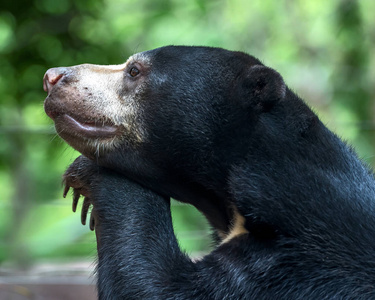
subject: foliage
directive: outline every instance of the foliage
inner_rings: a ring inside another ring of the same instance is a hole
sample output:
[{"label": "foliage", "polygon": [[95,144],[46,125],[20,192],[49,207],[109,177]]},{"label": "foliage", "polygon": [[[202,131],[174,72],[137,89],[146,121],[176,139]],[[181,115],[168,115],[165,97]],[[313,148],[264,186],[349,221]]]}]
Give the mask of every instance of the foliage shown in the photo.
[{"label": "foliage", "polygon": [[[370,0],[299,1],[191,0],[94,0],[90,1],[76,0],[19,0],[3,2],[0,8],[0,117],[0,245],[0,261],[11,260],[26,266],[35,258],[54,257],[88,256],[95,249],[94,236],[79,224],[79,216],[70,213],[70,201],[62,200],[60,181],[64,169],[78,154],[57,138],[51,122],[44,113],[42,103],[45,96],[41,80],[46,69],[50,67],[83,63],[110,64],[120,63],[133,53],[168,44],[187,44],[215,46],[244,51],[254,55],[279,71],[290,85],[317,110],[328,125],[357,146],[360,154],[369,162],[373,162],[374,143],[372,138],[374,122],[373,112],[375,72],[375,58],[374,47],[375,31],[373,14],[375,2]],[[194,234],[207,226],[199,215],[187,206],[175,205],[173,211],[176,230],[184,248],[190,251],[200,251],[208,248],[201,238],[194,238]]]}]

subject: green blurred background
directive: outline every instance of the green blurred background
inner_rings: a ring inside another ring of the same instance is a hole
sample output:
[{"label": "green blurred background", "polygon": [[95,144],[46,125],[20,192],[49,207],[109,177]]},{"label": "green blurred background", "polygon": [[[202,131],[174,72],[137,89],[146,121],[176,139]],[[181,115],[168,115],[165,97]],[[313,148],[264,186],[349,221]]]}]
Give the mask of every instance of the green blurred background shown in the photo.
[{"label": "green blurred background", "polygon": [[[80,215],[71,213],[71,200],[62,198],[61,175],[78,154],[68,146],[56,135],[52,122],[44,113],[43,102],[46,95],[42,88],[43,74],[48,68],[82,63],[113,64],[122,63],[133,53],[169,44],[204,45],[244,51],[259,58],[266,64],[278,70],[293,89],[313,107],[328,126],[355,146],[361,157],[370,164],[374,163],[375,35],[375,1],[323,0],[306,1],[236,0],[205,1],[201,0],[60,0],[2,1],[0,6],[0,267],[10,264],[19,268],[26,268],[40,261],[53,260],[92,259],[95,253],[95,235],[79,223]],[[183,249],[194,256],[208,250],[210,246],[206,221],[190,206],[174,203],[173,208],[174,226]]]}]

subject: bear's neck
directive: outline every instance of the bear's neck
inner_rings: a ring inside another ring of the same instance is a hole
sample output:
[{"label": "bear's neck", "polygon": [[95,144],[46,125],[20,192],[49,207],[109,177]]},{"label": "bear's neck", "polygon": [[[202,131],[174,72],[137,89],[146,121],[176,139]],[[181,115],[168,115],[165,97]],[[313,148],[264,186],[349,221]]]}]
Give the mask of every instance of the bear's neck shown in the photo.
[{"label": "bear's neck", "polygon": [[[250,144],[246,158],[236,163],[232,168],[229,175],[227,188],[240,213],[246,217],[247,225],[250,231],[258,226],[267,226],[273,228],[276,232],[291,236],[303,236],[307,231],[321,234],[330,230],[342,237],[348,236],[347,231],[352,231],[351,236],[358,237],[358,244],[372,244],[363,240],[370,236],[364,229],[371,228],[371,234],[375,235],[375,207],[374,203],[375,187],[374,175],[358,158],[352,150],[334,134],[326,128],[310,110],[302,102],[298,102],[298,106],[291,109],[290,105],[281,105],[275,109],[282,110],[289,109],[288,113],[275,111],[261,117],[257,126],[257,130],[250,139],[255,142]],[[290,119],[279,119],[277,115],[284,116],[291,115]]]}]

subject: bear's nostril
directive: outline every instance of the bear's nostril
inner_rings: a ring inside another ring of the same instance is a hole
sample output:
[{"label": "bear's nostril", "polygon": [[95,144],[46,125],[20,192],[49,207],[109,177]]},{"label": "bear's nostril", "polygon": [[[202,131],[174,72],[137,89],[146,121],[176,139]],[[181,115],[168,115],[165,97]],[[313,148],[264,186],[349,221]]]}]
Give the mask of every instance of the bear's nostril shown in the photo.
[{"label": "bear's nostril", "polygon": [[54,68],[47,70],[47,71],[44,76],[43,81],[43,87],[46,92],[49,92],[54,85],[64,76],[64,73],[59,70],[59,68]]}]

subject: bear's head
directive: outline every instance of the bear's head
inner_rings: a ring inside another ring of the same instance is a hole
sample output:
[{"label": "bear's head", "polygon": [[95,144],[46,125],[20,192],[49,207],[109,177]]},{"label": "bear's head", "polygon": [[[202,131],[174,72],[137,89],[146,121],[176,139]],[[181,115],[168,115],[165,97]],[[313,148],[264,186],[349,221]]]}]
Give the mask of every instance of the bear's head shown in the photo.
[{"label": "bear's head", "polygon": [[269,112],[284,98],[287,89],[281,76],[275,71],[265,66],[255,58],[240,52],[234,52],[218,48],[200,47],[169,46],[136,54],[129,58],[124,64],[104,66],[86,64],[70,67],[53,68],[47,71],[44,78],[44,87],[48,94],[44,105],[47,115],[54,120],[57,133],[73,147],[100,165],[115,169],[129,177],[161,193],[193,204],[203,211],[210,210],[220,213],[226,209],[212,208],[218,205],[226,178],[231,166],[245,156],[252,132],[260,116]]}]

